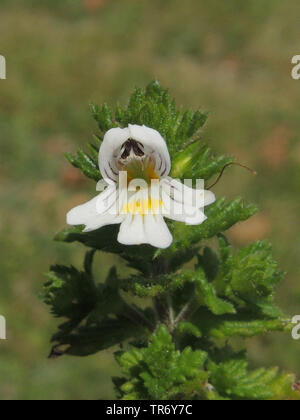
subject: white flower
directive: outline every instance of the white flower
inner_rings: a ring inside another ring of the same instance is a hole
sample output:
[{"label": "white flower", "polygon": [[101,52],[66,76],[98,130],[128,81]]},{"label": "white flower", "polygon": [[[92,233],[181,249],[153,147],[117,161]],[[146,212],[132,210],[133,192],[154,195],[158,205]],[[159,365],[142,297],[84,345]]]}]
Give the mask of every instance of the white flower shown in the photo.
[{"label": "white flower", "polygon": [[[158,248],[168,248],[171,244],[173,239],[163,217],[188,224],[195,225],[203,223],[206,219],[203,210],[205,206],[212,204],[215,200],[214,193],[202,189],[195,189],[169,177],[171,162],[166,142],[158,132],[145,126],[129,125],[128,129],[115,128],[108,131],[105,136],[99,152],[99,167],[107,188],[99,195],[87,203],[77,207],[70,211],[67,216],[67,224],[72,225],[86,225],[85,232],[89,232],[110,224],[121,224],[118,239],[121,244],[130,245],[149,244]],[[101,181],[98,185],[98,191],[102,186]]]}]

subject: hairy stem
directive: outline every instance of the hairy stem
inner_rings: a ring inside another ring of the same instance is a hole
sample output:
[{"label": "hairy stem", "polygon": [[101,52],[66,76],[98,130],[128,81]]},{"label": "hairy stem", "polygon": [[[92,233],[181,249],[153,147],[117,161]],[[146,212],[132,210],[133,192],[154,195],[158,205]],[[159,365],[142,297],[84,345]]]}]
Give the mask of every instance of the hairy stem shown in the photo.
[{"label": "hairy stem", "polygon": [[185,319],[194,312],[195,308],[198,306],[196,301],[195,298],[191,298],[189,302],[185,305],[176,318],[174,324],[174,328],[182,321]]},{"label": "hairy stem", "polygon": [[168,309],[169,317],[169,321],[172,332],[173,331],[175,322],[174,310],[173,307],[172,298],[170,294],[168,292],[167,299]]},{"label": "hairy stem", "polygon": [[159,296],[161,297],[155,297],[153,300],[153,302],[158,319],[159,322],[162,323],[166,323],[166,322],[168,319],[168,311],[165,297]]}]

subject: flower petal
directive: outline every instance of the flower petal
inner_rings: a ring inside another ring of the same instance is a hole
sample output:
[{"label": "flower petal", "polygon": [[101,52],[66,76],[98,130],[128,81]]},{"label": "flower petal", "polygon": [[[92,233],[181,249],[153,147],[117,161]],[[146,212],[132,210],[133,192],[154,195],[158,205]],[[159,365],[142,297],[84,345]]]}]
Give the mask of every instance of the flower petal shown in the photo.
[{"label": "flower petal", "polygon": [[147,242],[154,247],[163,249],[168,248],[172,244],[173,238],[165,221],[164,220],[162,215],[154,215],[150,214],[144,216],[145,233]]},{"label": "flower petal", "polygon": [[124,219],[124,216],[119,215],[115,215],[107,213],[108,214],[100,215],[96,218],[89,220],[83,232],[89,232],[97,230],[105,226],[111,225],[118,224],[122,223]]},{"label": "flower petal", "polygon": [[146,149],[146,154],[149,154],[149,156],[153,156],[156,164],[155,171],[162,177],[166,177],[170,173],[171,167],[171,161],[168,149],[165,141],[158,131],[151,128],[145,126],[133,125],[129,125],[130,137],[135,140],[141,142]]},{"label": "flower petal", "polygon": [[118,171],[114,164],[116,151],[119,151],[120,147],[130,138],[130,132],[128,128],[120,129],[122,128],[113,128],[106,133],[100,148],[99,155],[99,165],[101,173],[106,182],[111,183],[117,181],[118,177]]},{"label": "flower petal", "polygon": [[120,230],[118,237],[119,242],[124,245],[138,245],[146,243],[146,240],[144,228],[143,217],[138,214],[133,215],[129,213],[121,225]]},{"label": "flower petal", "polygon": [[213,192],[207,190],[201,189],[194,189],[189,187],[185,185],[179,181],[169,177],[166,179],[162,180],[162,187],[165,192],[169,195],[176,201],[180,203],[184,203],[193,207],[202,208],[211,204],[215,202],[216,198]]},{"label": "flower petal", "polygon": [[97,209],[97,202],[99,198],[99,195],[88,202],[82,205],[80,205],[74,208],[70,211],[68,212],[67,217],[67,224],[72,225],[86,225],[90,219],[92,219],[98,216]]},{"label": "flower petal", "polygon": [[202,210],[184,203],[181,203],[174,200],[164,191],[162,193],[163,208],[162,211],[163,216],[172,220],[185,223],[189,225],[198,225],[204,222],[207,218]]},{"label": "flower petal", "polygon": [[149,244],[157,248],[167,248],[171,245],[173,238],[162,216],[158,214],[154,216],[150,214],[145,216],[129,214],[121,225],[118,240],[121,244],[128,245],[134,245]]},{"label": "flower petal", "polygon": [[67,223],[70,225],[85,225],[86,227],[85,232],[95,230],[109,224],[116,224],[120,223],[124,220],[124,216],[119,216],[117,210],[117,201],[118,193],[115,186],[109,186],[105,191],[85,204],[73,208],[67,215]]}]

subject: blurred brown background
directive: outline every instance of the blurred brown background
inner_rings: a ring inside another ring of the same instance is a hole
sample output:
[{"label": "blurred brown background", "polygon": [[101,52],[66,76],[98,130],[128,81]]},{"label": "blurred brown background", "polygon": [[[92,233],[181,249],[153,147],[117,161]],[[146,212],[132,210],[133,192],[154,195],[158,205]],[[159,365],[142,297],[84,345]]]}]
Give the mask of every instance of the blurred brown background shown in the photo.
[{"label": "blurred brown background", "polygon": [[[159,79],[183,107],[201,108],[210,111],[210,118],[203,137],[218,153],[235,154],[240,162],[258,170],[256,179],[238,167],[229,169],[216,189],[217,194],[232,198],[239,195],[258,204],[262,212],[251,220],[232,229],[229,236],[236,247],[267,236],[273,241],[275,256],[288,274],[277,299],[287,313],[293,315],[300,313],[299,244],[300,129],[299,108],[300,83],[291,78],[291,58],[300,52],[300,8],[298,0],[251,0],[244,2],[237,0],[120,0],[2,0],[0,19],[0,53],[7,58],[7,81],[0,80],[0,314],[7,316],[8,341],[0,341],[0,399],[80,399],[109,398],[114,396],[109,377],[117,371],[110,352],[83,359],[64,358],[48,362],[49,340],[56,323],[38,297],[44,281],[43,274],[53,262],[82,264],[83,249],[78,245],[66,246],[52,241],[53,234],[64,226],[66,210],[94,196],[94,184],[85,180],[64,160],[63,153],[75,151],[78,145],[83,147],[96,129],[87,107],[90,102],[124,103],[135,86],[142,86],[154,79]],[[247,342],[252,364],[276,365],[300,373],[300,343],[287,336],[276,334]],[[101,279],[115,259],[106,255],[98,255],[97,262],[102,264]]]}]

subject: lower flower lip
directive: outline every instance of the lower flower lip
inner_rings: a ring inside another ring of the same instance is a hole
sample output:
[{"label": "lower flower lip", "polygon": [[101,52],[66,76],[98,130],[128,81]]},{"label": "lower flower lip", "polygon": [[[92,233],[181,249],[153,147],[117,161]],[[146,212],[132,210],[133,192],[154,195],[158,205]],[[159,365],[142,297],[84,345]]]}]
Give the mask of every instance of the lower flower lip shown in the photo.
[{"label": "lower flower lip", "polygon": [[121,224],[118,240],[124,245],[130,245],[149,244],[157,248],[166,248],[172,244],[172,236],[164,219],[165,218],[191,225],[198,225],[207,220],[202,208],[216,200],[213,193],[202,190],[196,190],[168,177],[156,183],[158,190],[155,189],[155,184],[150,187],[144,180],[144,187],[139,190],[134,184],[131,190],[126,181],[123,185],[118,183],[110,184],[100,195],[89,202],[72,210],[68,213],[67,222],[72,225],[86,225],[85,232],[96,230],[106,225]]}]

